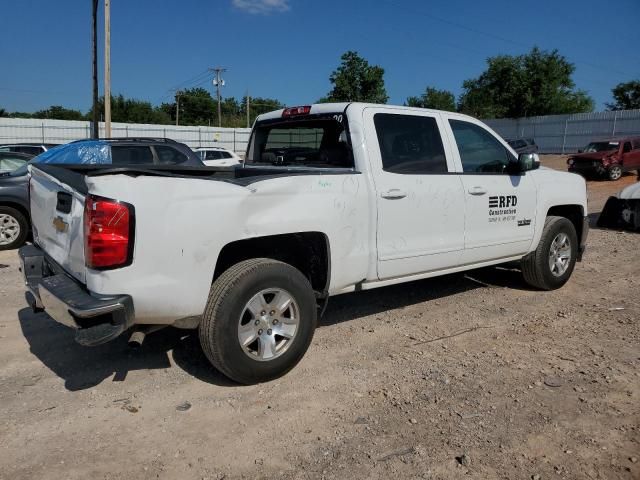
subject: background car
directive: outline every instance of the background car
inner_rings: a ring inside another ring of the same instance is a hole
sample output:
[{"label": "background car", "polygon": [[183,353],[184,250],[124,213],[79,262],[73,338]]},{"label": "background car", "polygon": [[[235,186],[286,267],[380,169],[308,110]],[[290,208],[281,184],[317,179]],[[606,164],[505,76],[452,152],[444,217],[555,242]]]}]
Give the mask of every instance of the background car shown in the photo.
[{"label": "background car", "polygon": [[[125,139],[93,140],[81,140],[53,148],[32,159],[30,162],[58,164],[99,164],[123,166],[165,165],[180,165],[198,167],[204,166],[197,155],[187,146],[169,139],[155,138],[127,138]],[[30,222],[28,186],[28,166],[29,156],[25,154],[27,158],[22,166],[10,172],[0,175],[0,250],[7,250],[21,247],[29,236]],[[14,155],[20,154],[5,152]]]},{"label": "background car", "polygon": [[614,181],[620,179],[625,172],[637,170],[640,175],[640,136],[616,139],[608,139],[589,143],[586,148],[571,156],[567,159],[568,171],[586,176],[593,175],[603,176]]},{"label": "background car", "polygon": [[8,144],[0,145],[0,152],[13,152],[29,154],[35,156],[59,145],[58,144],[44,143],[18,143],[14,144]]},{"label": "background car", "polygon": [[0,175],[8,173],[21,167],[25,165],[34,155],[12,152],[4,152],[0,151]]},{"label": "background car", "polygon": [[242,159],[237,154],[232,151],[222,147],[203,147],[195,150],[195,153],[198,155],[205,165],[210,166],[234,166],[242,163]]},{"label": "background car", "polygon": [[519,154],[524,153],[537,153],[539,149],[534,140],[530,138],[519,138],[521,139],[509,140],[507,141],[510,146]]}]

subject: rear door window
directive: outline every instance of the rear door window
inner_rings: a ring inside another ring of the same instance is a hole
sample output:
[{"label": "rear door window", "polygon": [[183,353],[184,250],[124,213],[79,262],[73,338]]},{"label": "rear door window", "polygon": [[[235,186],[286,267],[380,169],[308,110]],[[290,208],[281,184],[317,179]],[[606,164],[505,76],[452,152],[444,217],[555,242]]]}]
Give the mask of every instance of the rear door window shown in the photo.
[{"label": "rear door window", "polygon": [[388,172],[402,174],[431,174],[444,173],[448,172],[444,148],[435,117],[378,113],[373,117],[380,149],[383,170]]},{"label": "rear door window", "polygon": [[222,158],[222,152],[218,151],[205,151],[206,155],[205,160],[218,160]]},{"label": "rear door window", "polygon": [[19,156],[13,156],[9,153],[10,154],[4,154],[0,156],[0,172],[13,171],[27,164],[27,160]]},{"label": "rear door window", "polygon": [[187,161],[188,157],[183,153],[172,147],[163,145],[155,145],[154,148],[156,152],[158,159],[159,164],[167,165],[171,165],[183,163]]},{"label": "rear door window", "polygon": [[135,145],[131,146],[121,145],[111,145],[111,156],[113,165],[148,165],[154,163],[153,156],[149,146],[139,146]]},{"label": "rear door window", "polygon": [[506,167],[513,159],[504,146],[490,133],[478,125],[469,122],[457,120],[449,120],[456,141],[464,172],[487,173],[505,173]]}]

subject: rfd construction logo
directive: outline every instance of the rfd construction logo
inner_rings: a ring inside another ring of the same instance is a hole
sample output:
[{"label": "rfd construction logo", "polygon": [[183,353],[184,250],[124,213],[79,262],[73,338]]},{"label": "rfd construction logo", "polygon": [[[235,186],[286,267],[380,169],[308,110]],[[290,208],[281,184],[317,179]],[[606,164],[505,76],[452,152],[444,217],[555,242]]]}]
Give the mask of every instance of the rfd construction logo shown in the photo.
[{"label": "rfd construction logo", "polygon": [[514,195],[510,195],[506,196],[489,196],[489,222],[493,223],[496,222],[515,221],[517,211],[516,207],[517,203],[517,197]]},{"label": "rfd construction logo", "polygon": [[515,207],[517,204],[517,196],[513,195],[509,196],[489,196],[489,208],[504,208]]}]

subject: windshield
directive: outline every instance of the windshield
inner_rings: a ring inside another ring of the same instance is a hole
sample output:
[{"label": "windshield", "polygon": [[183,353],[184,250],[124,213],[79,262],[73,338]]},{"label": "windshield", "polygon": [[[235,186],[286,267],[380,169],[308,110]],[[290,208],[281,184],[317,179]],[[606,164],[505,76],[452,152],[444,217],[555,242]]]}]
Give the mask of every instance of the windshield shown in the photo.
[{"label": "windshield", "polygon": [[309,116],[265,121],[255,125],[248,148],[245,165],[261,165],[295,167],[340,168],[354,168],[353,157],[347,142],[347,133],[346,120],[342,114],[325,114]]},{"label": "windshield", "polygon": [[584,151],[586,153],[600,152],[603,151],[617,150],[619,146],[619,142],[593,142],[588,144]]}]

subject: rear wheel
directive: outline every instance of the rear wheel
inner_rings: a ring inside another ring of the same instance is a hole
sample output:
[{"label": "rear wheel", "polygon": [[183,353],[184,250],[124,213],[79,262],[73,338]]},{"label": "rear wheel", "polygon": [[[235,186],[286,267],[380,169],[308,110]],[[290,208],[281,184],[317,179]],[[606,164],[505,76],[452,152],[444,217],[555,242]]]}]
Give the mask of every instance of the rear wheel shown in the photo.
[{"label": "rear wheel", "polygon": [[609,181],[610,180],[615,181],[621,178],[622,174],[622,168],[618,165],[613,165],[608,168],[607,173]]},{"label": "rear wheel", "polygon": [[523,276],[526,282],[535,287],[545,290],[551,290],[559,288],[567,282],[573,271],[577,257],[578,245],[576,230],[572,222],[563,217],[549,216],[545,222],[544,229],[536,250],[522,259],[521,264]]},{"label": "rear wheel", "polygon": [[6,250],[18,248],[23,245],[27,238],[29,225],[27,218],[19,211],[11,207],[0,206],[0,250]]},{"label": "rear wheel", "polygon": [[317,310],[314,292],[308,280],[300,271],[288,264],[270,259],[260,258],[243,261],[226,270],[212,285],[206,308],[199,329],[199,337],[205,354],[214,366],[228,377],[240,383],[249,384],[267,381],[283,375],[296,365],[309,347],[316,326]]}]

